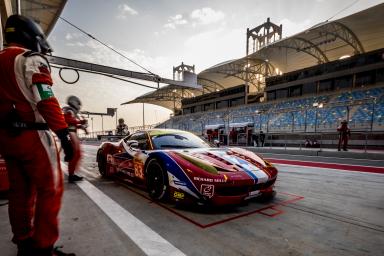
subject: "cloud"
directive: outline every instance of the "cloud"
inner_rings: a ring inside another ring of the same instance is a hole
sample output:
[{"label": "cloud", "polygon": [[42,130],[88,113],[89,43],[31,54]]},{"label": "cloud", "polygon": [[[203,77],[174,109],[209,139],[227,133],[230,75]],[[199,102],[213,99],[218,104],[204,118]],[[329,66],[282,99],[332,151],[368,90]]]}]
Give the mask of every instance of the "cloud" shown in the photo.
[{"label": "cloud", "polygon": [[126,19],[128,15],[132,15],[133,16],[138,14],[138,11],[137,11],[126,4],[122,4],[118,6],[119,12],[117,16],[115,16],[119,19]]},{"label": "cloud", "polygon": [[199,63],[198,70],[202,70],[223,61],[243,57],[246,50],[241,47],[232,47],[235,45],[242,45],[244,40],[243,38],[244,30],[243,28],[235,28],[231,29],[226,27],[219,27],[212,30],[204,31],[189,37],[184,43],[184,52],[182,59],[187,63],[194,64]]},{"label": "cloud", "polygon": [[205,25],[209,24],[216,23],[224,19],[225,15],[222,11],[216,11],[209,7],[203,7],[205,8],[197,9],[193,10],[190,15],[190,18],[194,21],[193,25],[195,26],[199,24]]},{"label": "cloud", "polygon": [[295,34],[303,31],[311,27],[312,23],[313,22],[309,19],[307,19],[301,22],[295,22],[286,18],[285,18],[276,24],[282,24],[283,26],[283,36],[284,38]]},{"label": "cloud", "polygon": [[74,47],[83,47],[86,45],[84,43],[77,41],[79,42],[72,42],[66,43],[67,46]]},{"label": "cloud", "polygon": [[65,39],[69,41],[75,39],[77,39],[83,36],[82,34],[78,33],[66,33],[65,38]]},{"label": "cloud", "polygon": [[172,16],[168,18],[168,22],[165,24],[164,25],[165,28],[172,29],[176,29],[177,26],[186,24],[189,22],[185,19],[184,19],[182,14],[177,14],[174,16]]}]

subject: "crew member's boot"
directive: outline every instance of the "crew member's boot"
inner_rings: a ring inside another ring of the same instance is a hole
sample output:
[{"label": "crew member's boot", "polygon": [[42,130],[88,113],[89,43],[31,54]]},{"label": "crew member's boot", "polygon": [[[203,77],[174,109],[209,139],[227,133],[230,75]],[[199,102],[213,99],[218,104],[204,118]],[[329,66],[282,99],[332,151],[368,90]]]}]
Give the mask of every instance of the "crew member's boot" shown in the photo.
[{"label": "crew member's boot", "polygon": [[83,180],[83,177],[79,176],[75,174],[71,174],[73,175],[69,175],[68,178],[68,182],[72,183],[76,183],[75,182]]},{"label": "crew member's boot", "polygon": [[32,244],[32,239],[30,238],[27,239],[19,242],[17,244],[18,249],[17,256],[31,256]]},{"label": "crew member's boot", "polygon": [[66,253],[62,251],[61,250],[62,247],[50,247],[46,248],[36,248],[32,251],[30,255],[33,256],[76,256],[76,254],[72,253]]}]

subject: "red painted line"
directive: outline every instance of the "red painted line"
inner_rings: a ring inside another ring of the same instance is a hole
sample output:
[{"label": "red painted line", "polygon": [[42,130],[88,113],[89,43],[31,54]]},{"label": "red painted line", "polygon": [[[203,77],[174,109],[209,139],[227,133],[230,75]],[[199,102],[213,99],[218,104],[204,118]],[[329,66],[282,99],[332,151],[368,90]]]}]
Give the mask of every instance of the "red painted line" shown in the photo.
[{"label": "red painted line", "polygon": [[279,192],[279,194],[283,194],[295,197],[292,199],[283,201],[279,203],[281,205],[285,206],[285,205],[293,203],[300,200],[304,199],[304,197],[302,196],[297,195],[285,192]]},{"label": "red painted line", "polygon": [[[270,217],[274,217],[284,212],[283,211],[275,208],[273,208],[280,205],[283,206],[304,199],[304,197],[284,192],[279,192],[277,193],[288,195],[294,197],[293,199],[285,200],[286,201],[277,202],[262,208],[247,212],[231,217],[218,221],[206,224],[202,224],[182,214],[163,204],[159,202],[152,200],[151,198],[136,191],[127,184],[118,180],[117,182],[125,187],[132,192],[148,200],[152,203],[154,203],[164,209],[189,222],[196,226],[197,226],[203,229],[211,227],[231,221],[237,219],[257,213]],[[275,214],[268,214],[262,212],[269,209],[273,209],[278,212]]]},{"label": "red painted line", "polygon": [[[271,207],[265,210],[258,213],[269,217],[273,217],[272,218],[285,212],[279,209],[275,208],[275,206],[271,206]],[[266,210],[272,210],[275,212],[273,213],[268,213],[268,211]]]},{"label": "red painted line", "polygon": [[154,203],[162,208],[167,210],[181,218],[199,227],[204,228],[204,225],[201,224],[186,216],[182,214],[181,214],[174,210],[158,202],[151,199],[151,198],[144,195],[140,193],[129,187],[130,186],[121,182],[118,182],[119,184],[124,185],[127,189],[136,194],[148,200],[152,203]]},{"label": "red painted line", "polygon": [[269,205],[269,206],[259,209],[241,214],[228,218],[215,222],[204,225],[203,229],[204,228],[206,228],[214,226],[221,224],[237,219],[247,216],[257,213],[261,213],[261,212],[271,208],[272,207],[277,205]]},{"label": "red painted line", "polygon": [[324,168],[341,170],[350,171],[354,171],[371,173],[375,173],[384,174],[384,167],[363,166],[357,165],[340,164],[334,163],[313,162],[293,160],[265,158],[265,159],[275,164],[284,164],[311,167]]}]

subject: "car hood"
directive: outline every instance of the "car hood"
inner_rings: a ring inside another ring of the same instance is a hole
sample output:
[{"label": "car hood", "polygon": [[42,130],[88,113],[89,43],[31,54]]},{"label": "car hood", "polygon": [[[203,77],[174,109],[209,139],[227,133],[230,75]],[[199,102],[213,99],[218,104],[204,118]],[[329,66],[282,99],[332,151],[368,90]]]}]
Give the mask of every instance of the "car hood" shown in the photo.
[{"label": "car hood", "polygon": [[205,149],[199,149],[177,150],[170,150],[169,153],[174,154],[183,159],[201,168],[210,173],[215,174],[222,172],[254,171],[259,170],[263,170],[271,165],[256,154],[250,151],[240,148],[209,148]]}]

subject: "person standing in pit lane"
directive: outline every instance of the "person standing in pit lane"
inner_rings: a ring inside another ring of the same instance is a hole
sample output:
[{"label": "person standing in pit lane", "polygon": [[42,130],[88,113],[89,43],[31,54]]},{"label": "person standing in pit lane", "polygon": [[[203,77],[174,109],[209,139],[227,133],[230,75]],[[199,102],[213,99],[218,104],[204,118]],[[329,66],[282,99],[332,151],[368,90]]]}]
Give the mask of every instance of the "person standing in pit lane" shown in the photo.
[{"label": "person standing in pit lane", "polygon": [[71,137],[71,140],[76,141],[75,145],[77,146],[73,159],[68,163],[68,181],[72,183],[75,182],[80,181],[84,178],[75,174],[75,172],[79,165],[81,158],[80,141],[77,134],[77,129],[81,129],[88,133],[87,128],[88,127],[87,120],[83,118],[78,114],[81,108],[81,102],[79,98],[75,96],[69,96],[67,99],[67,106],[63,107],[63,113],[68,126],[69,133]]},{"label": "person standing in pit lane", "polygon": [[351,132],[348,126],[348,124],[347,120],[343,120],[341,123],[341,124],[337,129],[337,130],[339,133],[338,150],[339,151],[341,150],[341,146],[343,146],[343,150],[346,151],[348,151],[347,146],[348,148],[348,139],[350,138],[351,134]]},{"label": "person standing in pit lane", "polygon": [[54,132],[60,140],[65,154],[65,161],[70,161],[74,153],[74,145],[70,138],[67,125],[58,102],[53,93],[52,88],[53,83],[50,74],[50,67],[47,60],[42,54],[46,54],[52,51],[41,28],[32,20],[20,15],[12,15],[7,19],[5,27],[5,39],[8,46],[0,52],[0,154],[4,157],[9,176],[10,185],[9,196],[9,216],[13,234],[13,241],[18,247],[18,256],[33,256],[74,255],[61,252],[53,247],[59,236],[58,215],[60,209],[63,190],[63,177],[60,162],[60,158],[55,141],[50,130]]},{"label": "person standing in pit lane", "polygon": [[123,118],[119,118],[117,127],[116,128],[116,135],[120,135],[124,136],[129,135],[128,127],[125,123],[124,119]]},{"label": "person standing in pit lane", "polygon": [[261,147],[264,147],[265,141],[265,136],[266,136],[264,132],[261,130],[259,134],[260,142]]}]

